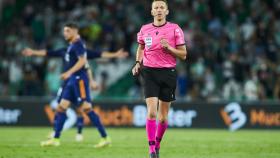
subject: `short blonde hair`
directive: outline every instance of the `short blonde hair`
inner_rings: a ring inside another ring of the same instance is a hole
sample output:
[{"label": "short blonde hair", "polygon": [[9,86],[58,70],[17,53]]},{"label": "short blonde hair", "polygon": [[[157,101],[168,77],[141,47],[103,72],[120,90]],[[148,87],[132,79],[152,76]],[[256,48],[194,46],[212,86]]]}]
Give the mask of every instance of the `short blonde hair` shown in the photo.
[{"label": "short blonde hair", "polygon": [[168,4],[167,0],[153,0],[153,2],[161,1],[165,3],[168,9]]}]

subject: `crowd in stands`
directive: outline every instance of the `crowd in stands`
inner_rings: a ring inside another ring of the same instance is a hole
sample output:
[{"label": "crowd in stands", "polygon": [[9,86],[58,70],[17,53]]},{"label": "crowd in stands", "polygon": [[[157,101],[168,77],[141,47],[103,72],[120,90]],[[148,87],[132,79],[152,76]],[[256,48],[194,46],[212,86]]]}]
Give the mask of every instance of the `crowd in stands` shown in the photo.
[{"label": "crowd in stands", "polygon": [[[177,22],[184,31],[188,55],[186,61],[178,61],[177,69],[178,75],[177,99],[189,101],[202,100],[212,101],[227,100],[245,101],[274,100],[280,99],[280,1],[275,0],[169,0],[170,15],[167,20]],[[68,21],[77,21],[81,28],[80,33],[87,43],[88,47],[97,50],[116,50],[122,47],[131,53],[129,60],[135,60],[136,36],[142,24],[152,22],[150,1],[140,0],[46,0],[37,1],[29,0],[18,1],[14,0],[3,0],[0,6],[1,15],[0,62],[0,96],[41,96],[54,94],[59,86],[59,77],[61,64],[60,60],[47,60],[43,58],[22,57],[21,52],[24,47],[56,49],[66,46],[61,29],[64,23]],[[136,81],[132,88],[139,88]]]}]

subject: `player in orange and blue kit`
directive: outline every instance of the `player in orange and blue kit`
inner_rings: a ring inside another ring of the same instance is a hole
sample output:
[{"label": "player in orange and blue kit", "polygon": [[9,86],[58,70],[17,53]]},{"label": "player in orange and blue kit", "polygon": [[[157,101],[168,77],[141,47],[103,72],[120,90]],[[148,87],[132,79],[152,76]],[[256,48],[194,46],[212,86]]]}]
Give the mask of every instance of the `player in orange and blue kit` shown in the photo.
[{"label": "player in orange and blue kit", "polygon": [[[99,144],[95,145],[95,147],[102,147],[107,144],[105,143],[107,139],[105,139],[107,136],[106,132],[102,124],[98,115],[94,112],[93,112],[92,116],[94,116],[92,121],[93,123],[97,128],[102,138]],[[59,49],[54,51],[48,50],[46,54],[46,56],[51,57],[55,57],[59,56],[59,57],[63,56],[63,72],[66,72],[68,68],[67,67],[67,59],[66,55],[67,50],[63,49]],[[77,114],[78,114],[76,126],[77,124],[77,129],[76,141],[82,141],[83,139],[82,131],[84,124],[84,119],[81,112],[80,113],[79,107],[76,107]],[[59,88],[57,96],[56,101],[58,104],[62,100],[63,94],[67,89],[67,85],[69,80],[68,78],[67,80],[63,81],[61,87]],[[101,58],[103,53],[101,52],[94,52],[90,50],[87,50],[88,55],[87,58],[89,60],[97,58]],[[54,137],[57,125],[56,124],[58,121],[56,116],[54,119],[54,133],[51,134],[51,137]],[[118,55],[122,55],[125,53],[121,50],[114,54]],[[85,67],[88,69],[87,72],[88,77],[90,77],[89,74],[90,71],[89,67]],[[63,129],[67,128],[68,127],[66,123],[68,122],[66,122],[63,127]],[[90,84],[94,84],[93,78]],[[105,56],[108,53],[104,53]],[[91,87],[95,85],[91,85],[90,87]],[[56,106],[55,109],[57,108]]]},{"label": "player in orange and blue kit", "polygon": [[[75,23],[70,23],[65,25],[64,30],[64,37],[69,43],[65,56],[66,66],[67,71],[64,72],[61,76],[62,80],[67,80],[63,89],[60,102],[55,116],[56,118],[56,123],[54,124],[55,128],[55,132],[54,139],[47,140],[41,143],[42,146],[56,145],[60,144],[59,139],[63,125],[66,119],[65,111],[70,105],[72,103],[77,106],[81,106],[88,116],[92,122],[96,122],[96,119],[100,120],[94,112],[92,108],[90,96],[90,92],[89,79],[87,73],[86,67],[87,61],[87,54],[85,45],[81,39],[78,33],[78,27]],[[96,126],[101,126],[101,134],[104,139],[108,139],[106,142],[109,144],[111,142],[108,137],[103,126],[99,120],[99,125]]]},{"label": "player in orange and blue kit", "polygon": [[[37,56],[53,58],[62,58],[63,60],[63,72],[66,72],[68,68],[67,67],[67,59],[66,55],[67,51],[67,48],[63,48],[55,50],[36,50],[29,48],[27,48],[23,50],[23,55],[26,56]],[[84,119],[82,114],[79,109],[76,109],[78,116],[73,118],[70,116],[74,116],[69,108],[66,112],[68,118],[67,119],[63,127],[63,131],[71,127],[73,123],[73,121],[76,121],[77,129],[76,141],[82,141],[83,139],[82,131],[84,126]],[[122,48],[115,52],[101,51],[95,51],[88,49],[87,50],[87,60],[91,60],[99,58],[108,58],[106,59],[115,58],[124,58],[128,56],[128,52],[125,51],[124,52]],[[66,80],[61,83],[61,86],[58,91],[57,94],[56,98],[51,102],[51,106],[54,110],[58,108],[57,107],[62,98],[62,94],[64,87],[65,87],[68,80]],[[90,85],[91,89],[95,90],[99,88],[97,84],[94,80],[91,72],[90,67],[87,68],[88,76],[90,79]],[[93,123],[96,125],[101,137],[104,137],[103,127],[100,121],[98,116],[97,113],[95,118],[96,118]],[[104,144],[104,139],[101,139],[100,143],[95,146],[99,147],[103,146],[99,144]],[[47,137],[51,138],[54,137],[54,132],[53,132]],[[56,123],[58,118],[54,117],[54,123]]]},{"label": "player in orange and blue kit", "polygon": [[[116,52],[99,51],[95,51],[88,49],[87,50],[87,60],[91,60],[99,58],[108,58],[106,59],[113,58],[124,58],[128,56],[128,52],[123,51],[123,49],[121,49]],[[55,50],[50,50],[46,51],[46,55],[44,56],[51,57],[62,57],[63,59],[63,72],[67,71],[66,63],[66,58],[65,56],[67,51],[66,47],[61,49]],[[78,115],[76,124],[78,131],[77,129],[76,141],[82,141],[83,137],[82,132],[84,124],[84,119],[79,109],[76,109]],[[56,106],[52,108],[57,109],[57,105],[61,100],[63,90],[66,84],[66,81],[64,81],[58,91],[56,99],[52,105]],[[88,76],[90,79],[90,87],[94,90],[98,89],[97,83],[93,80],[93,77],[92,77],[90,68],[88,66]],[[96,114],[96,118],[93,123],[96,125],[99,132],[102,137],[104,137],[103,127],[100,122],[98,117]],[[71,124],[71,120],[70,120],[64,124],[63,130],[67,129],[70,125]],[[30,49],[29,52],[30,52],[29,56],[34,55],[36,55],[36,51],[35,53],[34,50]],[[56,122],[56,117],[54,120],[55,124]],[[52,132],[51,137],[53,137],[54,133],[53,134]],[[67,110],[66,113],[68,112]]]},{"label": "player in orange and blue kit", "polygon": [[[106,146],[111,144],[111,141],[102,125],[99,120],[99,118],[94,112],[92,108],[90,96],[90,92],[89,79],[87,73],[86,67],[87,61],[87,53],[85,45],[83,41],[82,41],[78,32],[78,26],[73,23],[69,23],[64,26],[64,39],[70,43],[64,56],[65,68],[64,72],[61,76],[61,79],[64,80],[64,84],[63,90],[61,96],[61,100],[55,114],[55,121],[54,125],[55,133],[54,138],[46,141],[41,142],[41,146],[59,146],[60,142],[59,140],[64,123],[66,119],[66,114],[65,112],[72,102],[75,106],[81,107],[91,120],[97,127],[100,131],[101,135],[104,138],[94,147],[100,147]],[[37,51],[36,53],[40,54],[46,54],[46,49],[41,51]],[[27,52],[31,50],[24,50]],[[96,124],[97,121],[100,124]]]}]

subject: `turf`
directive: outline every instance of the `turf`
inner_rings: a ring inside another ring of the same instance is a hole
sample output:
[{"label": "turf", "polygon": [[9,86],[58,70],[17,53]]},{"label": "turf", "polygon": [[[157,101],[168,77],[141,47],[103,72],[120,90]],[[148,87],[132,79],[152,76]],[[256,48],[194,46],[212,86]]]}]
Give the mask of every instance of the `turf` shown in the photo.
[{"label": "turf", "polygon": [[[100,149],[94,149],[93,144],[98,142],[99,136],[94,128],[86,128],[84,131],[85,141],[81,143],[77,143],[74,139],[75,135],[75,131],[74,129],[64,132],[61,139],[62,146],[56,147],[39,147],[39,141],[46,139],[47,132],[50,132],[50,128],[16,128],[0,127],[0,158],[148,158],[147,149],[147,143],[144,129],[109,128],[108,131],[113,141],[113,146],[108,148]],[[280,158],[280,132],[276,130],[272,131],[266,130],[257,131],[253,130],[243,130],[235,132],[229,132],[225,130],[213,130],[191,129],[169,129],[162,143],[161,154],[161,158]]]}]

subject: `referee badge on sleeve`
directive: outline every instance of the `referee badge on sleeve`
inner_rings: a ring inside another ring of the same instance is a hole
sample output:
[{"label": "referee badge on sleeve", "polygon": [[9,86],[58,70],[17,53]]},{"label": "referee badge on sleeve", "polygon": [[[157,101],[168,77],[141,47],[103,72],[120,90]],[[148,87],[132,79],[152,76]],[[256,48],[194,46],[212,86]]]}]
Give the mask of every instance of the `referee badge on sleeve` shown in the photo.
[{"label": "referee badge on sleeve", "polygon": [[148,36],[144,38],[145,44],[146,45],[148,49],[152,46],[152,37],[148,35]]}]

